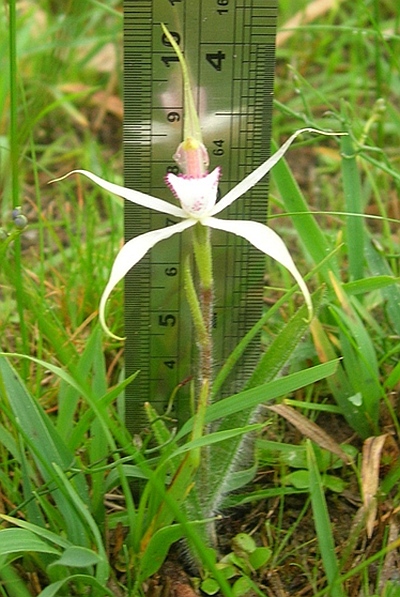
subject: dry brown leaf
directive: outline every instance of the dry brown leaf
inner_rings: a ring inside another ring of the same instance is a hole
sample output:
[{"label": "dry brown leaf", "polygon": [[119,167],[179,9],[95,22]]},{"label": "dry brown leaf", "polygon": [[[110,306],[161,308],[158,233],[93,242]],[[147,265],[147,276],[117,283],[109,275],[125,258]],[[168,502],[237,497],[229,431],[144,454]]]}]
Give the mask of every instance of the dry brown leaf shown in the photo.
[{"label": "dry brown leaf", "polygon": [[378,490],[379,480],[379,471],[382,451],[388,434],[384,434],[379,436],[369,438],[364,442],[362,454],[361,482],[362,488],[363,502],[366,514],[366,527],[368,539],[372,536],[377,510],[377,502],[376,495]]},{"label": "dry brown leaf", "polygon": [[349,455],[345,453],[337,442],[319,426],[291,407],[284,404],[277,404],[275,405],[266,406],[266,408],[278,414],[283,417],[293,425],[304,435],[309,438],[321,447],[336,455],[349,465],[353,462]]}]

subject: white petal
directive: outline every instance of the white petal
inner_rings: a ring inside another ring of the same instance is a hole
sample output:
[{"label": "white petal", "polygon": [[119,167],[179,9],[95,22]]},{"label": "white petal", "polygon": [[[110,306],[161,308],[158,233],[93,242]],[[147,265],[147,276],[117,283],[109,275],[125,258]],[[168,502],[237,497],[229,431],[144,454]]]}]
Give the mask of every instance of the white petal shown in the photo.
[{"label": "white petal", "polygon": [[180,208],[160,199],[153,197],[150,195],[137,191],[109,182],[90,172],[85,170],[74,170],[63,176],[50,182],[56,182],[64,179],[74,173],[82,174],[110,193],[114,194],[141,206],[152,209],[159,212],[175,216],[176,217],[186,217],[186,214]]},{"label": "white petal", "polygon": [[301,134],[306,132],[323,134],[324,135],[339,135],[342,133],[330,133],[311,128],[305,128],[297,131],[267,160],[232,189],[219,201],[210,213],[213,216],[217,214],[230,205],[260,181],[284,155],[294,140]]},{"label": "white petal", "polygon": [[138,236],[128,241],[122,248],[115,259],[108,282],[100,300],[99,313],[100,322],[106,333],[115,338],[120,339],[111,332],[105,322],[105,309],[107,301],[113,289],[124,277],[136,263],[138,263],[151,248],[159,242],[194,225],[197,221],[187,219],[174,225],[159,230],[151,231]]},{"label": "white petal", "polygon": [[288,250],[284,242],[276,232],[264,224],[252,221],[228,220],[223,220],[211,217],[202,219],[201,223],[209,227],[233,233],[246,239],[255,247],[281,264],[292,274],[299,286],[305,298],[311,319],[313,310],[311,298],[309,291]]},{"label": "white petal", "polygon": [[218,167],[210,173],[198,178],[187,176],[177,176],[171,173],[167,174],[166,180],[171,189],[178,198],[184,211],[192,217],[199,218],[210,212],[214,206],[216,201],[218,187],[218,183],[220,176],[220,168]]}]

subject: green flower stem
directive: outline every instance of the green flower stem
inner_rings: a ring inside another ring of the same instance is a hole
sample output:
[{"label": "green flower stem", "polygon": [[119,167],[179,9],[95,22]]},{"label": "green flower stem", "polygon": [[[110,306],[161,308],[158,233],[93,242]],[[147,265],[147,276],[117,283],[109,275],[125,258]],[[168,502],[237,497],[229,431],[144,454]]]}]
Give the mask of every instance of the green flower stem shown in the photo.
[{"label": "green flower stem", "polygon": [[[213,306],[213,283],[211,242],[209,229],[199,224],[194,227],[193,240],[193,245],[199,280],[199,289],[196,293],[188,257],[184,263],[184,277],[185,291],[190,307],[195,329],[199,351],[199,363],[195,425],[193,430],[192,439],[199,439],[208,430],[204,423],[206,412],[211,400],[212,374],[212,328]],[[192,468],[191,475],[197,473],[196,478],[197,494],[202,495],[209,485],[210,463],[209,445],[200,449],[192,450],[190,455]]]},{"label": "green flower stem", "polygon": [[199,296],[203,325],[205,329],[205,335],[201,342],[199,337],[200,353],[200,380],[202,387],[205,381],[211,382],[212,376],[212,330],[213,308],[213,286],[212,255],[210,233],[209,229],[198,224],[194,229],[193,242],[195,258],[199,274]]},{"label": "green flower stem", "polygon": [[200,283],[203,288],[213,290],[212,252],[211,247],[210,232],[209,228],[199,224],[195,226],[193,239],[195,258],[199,273]]},{"label": "green flower stem", "polygon": [[[210,389],[210,379],[203,379],[201,383],[194,426],[192,434],[192,440],[200,439],[203,435],[209,431],[209,426],[205,425],[205,417],[209,404],[211,392]],[[197,491],[202,491],[209,487],[210,463],[210,446],[203,446],[203,447],[195,450],[192,456],[194,462],[197,466],[196,470],[198,470],[197,487]]]},{"label": "green flower stem", "polygon": [[190,264],[190,259],[187,255],[184,265],[184,285],[185,291],[192,317],[198,341],[200,346],[207,344],[207,330],[203,318],[201,306],[195,289]]}]

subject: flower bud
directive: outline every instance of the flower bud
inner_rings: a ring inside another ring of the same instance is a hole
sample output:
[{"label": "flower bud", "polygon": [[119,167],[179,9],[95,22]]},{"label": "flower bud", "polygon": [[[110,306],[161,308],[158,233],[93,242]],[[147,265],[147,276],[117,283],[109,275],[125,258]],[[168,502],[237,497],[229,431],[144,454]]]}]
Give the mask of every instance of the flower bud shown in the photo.
[{"label": "flower bud", "polygon": [[20,230],[24,229],[27,226],[28,222],[27,217],[21,213],[20,214],[16,216],[13,218],[15,227]]},{"label": "flower bud", "polygon": [[204,144],[194,138],[189,137],[181,143],[173,157],[179,166],[184,175],[194,178],[200,178],[206,174],[208,164],[209,164],[208,152]]},{"label": "flower bud", "polygon": [[12,212],[12,219],[15,220],[20,214],[21,216],[22,210],[21,206],[18,206],[14,208]]}]

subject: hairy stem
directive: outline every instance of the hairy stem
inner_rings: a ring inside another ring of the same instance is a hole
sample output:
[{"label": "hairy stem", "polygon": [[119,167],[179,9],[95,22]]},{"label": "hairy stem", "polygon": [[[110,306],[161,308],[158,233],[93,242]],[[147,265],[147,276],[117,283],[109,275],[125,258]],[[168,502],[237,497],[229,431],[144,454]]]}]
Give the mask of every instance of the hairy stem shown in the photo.
[{"label": "hairy stem", "polygon": [[199,346],[205,345],[207,342],[207,330],[203,318],[202,309],[197,294],[194,283],[190,265],[190,259],[187,255],[184,265],[184,286],[195,330],[197,341]]},{"label": "hairy stem", "polygon": [[194,240],[194,252],[199,275],[199,300],[205,334],[200,343],[199,341],[200,353],[200,369],[199,374],[201,387],[207,381],[210,385],[212,378],[212,334],[213,312],[213,284],[212,261],[210,233],[208,228],[199,225],[195,227]]}]

